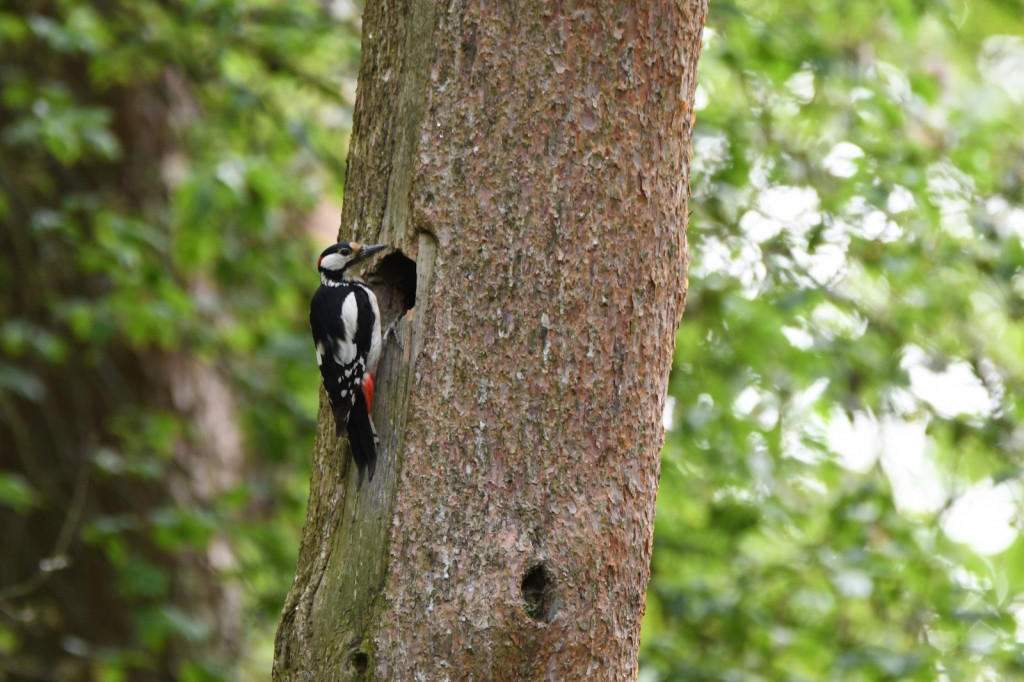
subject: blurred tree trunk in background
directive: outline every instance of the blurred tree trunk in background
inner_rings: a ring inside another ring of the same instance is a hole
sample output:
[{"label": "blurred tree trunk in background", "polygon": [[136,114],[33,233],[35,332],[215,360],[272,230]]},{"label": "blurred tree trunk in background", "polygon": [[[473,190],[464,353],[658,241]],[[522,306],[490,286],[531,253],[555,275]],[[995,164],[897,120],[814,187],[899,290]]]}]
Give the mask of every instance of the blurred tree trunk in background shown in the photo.
[{"label": "blurred tree trunk in background", "polygon": [[[111,249],[114,236],[145,240],[168,196],[160,171],[172,145],[171,119],[189,91],[169,73],[147,86],[113,87],[100,94],[81,75],[89,69],[84,57],[54,53],[30,39],[4,57],[9,80],[0,119],[6,143],[0,174],[4,200],[0,212],[0,316],[3,326],[0,385],[0,628],[4,634],[0,679],[85,680],[103,678],[106,664],[135,680],[179,679],[185,668],[231,657],[238,643],[238,594],[220,585],[210,559],[229,561],[227,546],[198,522],[206,505],[238,477],[242,452],[229,389],[214,371],[180,350],[140,347],[128,339],[134,331],[110,325],[111,268],[127,279],[142,277],[143,265]],[[51,95],[62,99],[74,116],[98,118],[92,141],[110,153],[72,148],[79,130],[59,130],[39,143],[16,143],[32,132],[35,118],[46,126],[65,113],[46,109]],[[142,317],[161,304],[159,277],[142,285],[139,299],[119,302]],[[157,340],[175,338],[175,328],[154,331]],[[138,224],[119,222],[126,212],[142,216]],[[105,252],[110,261],[88,261]],[[107,129],[104,113],[114,112]]]},{"label": "blurred tree trunk in background", "polygon": [[327,410],[321,409],[308,514],[297,571],[279,629],[274,671],[276,680],[391,679],[621,679],[635,676],[640,625],[648,576],[666,382],[685,294],[687,191],[692,100],[706,4],[699,0],[683,3],[437,3],[409,0],[368,4],[341,237],[388,242],[416,263],[392,254],[367,277],[379,293],[386,324],[416,304],[398,327],[402,345],[387,344],[381,366],[375,413],[382,455],[375,479],[357,490],[345,448],[334,437]]}]

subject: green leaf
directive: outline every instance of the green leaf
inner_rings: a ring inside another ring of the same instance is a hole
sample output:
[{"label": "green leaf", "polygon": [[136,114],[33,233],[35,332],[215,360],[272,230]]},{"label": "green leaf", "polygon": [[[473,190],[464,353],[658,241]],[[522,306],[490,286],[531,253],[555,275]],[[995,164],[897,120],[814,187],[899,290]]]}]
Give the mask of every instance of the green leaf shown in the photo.
[{"label": "green leaf", "polygon": [[24,476],[12,472],[0,471],[0,504],[11,508],[18,512],[25,512],[39,506],[41,501],[40,495]]}]

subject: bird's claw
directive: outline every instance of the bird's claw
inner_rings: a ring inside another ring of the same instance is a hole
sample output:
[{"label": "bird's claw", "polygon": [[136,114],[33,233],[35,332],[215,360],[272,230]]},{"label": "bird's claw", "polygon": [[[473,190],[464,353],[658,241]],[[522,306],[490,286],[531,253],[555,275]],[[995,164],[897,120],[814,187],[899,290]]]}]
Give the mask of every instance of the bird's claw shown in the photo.
[{"label": "bird's claw", "polygon": [[389,338],[393,338],[395,342],[401,351],[404,352],[404,345],[397,331],[397,325],[403,317],[397,317],[390,323],[384,332],[383,337],[383,343],[386,344]]}]

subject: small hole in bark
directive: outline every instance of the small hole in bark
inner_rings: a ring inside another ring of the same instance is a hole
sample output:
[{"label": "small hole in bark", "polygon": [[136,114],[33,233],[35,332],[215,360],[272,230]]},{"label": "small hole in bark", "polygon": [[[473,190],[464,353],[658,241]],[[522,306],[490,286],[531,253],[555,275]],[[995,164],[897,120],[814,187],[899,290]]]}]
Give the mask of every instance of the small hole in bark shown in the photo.
[{"label": "small hole in bark", "polygon": [[399,318],[415,306],[416,284],[416,263],[400,251],[394,251],[383,258],[372,274],[367,277],[377,297],[382,314],[382,323],[386,326],[394,319]]},{"label": "small hole in bark", "polygon": [[550,618],[552,595],[552,577],[550,572],[544,564],[536,564],[527,571],[522,580],[521,588],[525,611],[533,619],[542,622],[548,622]]},{"label": "small hole in bark", "polygon": [[357,651],[352,654],[351,659],[351,663],[357,676],[363,676],[366,674],[369,662],[369,657],[367,653],[362,651]]}]

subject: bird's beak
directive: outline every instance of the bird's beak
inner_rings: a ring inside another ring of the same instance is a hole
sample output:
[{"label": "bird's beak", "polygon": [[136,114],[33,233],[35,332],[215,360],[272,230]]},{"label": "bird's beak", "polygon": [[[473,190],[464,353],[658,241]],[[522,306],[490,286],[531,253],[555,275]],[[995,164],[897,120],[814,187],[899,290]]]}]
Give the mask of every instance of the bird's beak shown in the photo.
[{"label": "bird's beak", "polygon": [[356,255],[352,262],[353,263],[361,261],[378,252],[387,248],[388,244],[381,244],[375,245],[362,246]]}]

